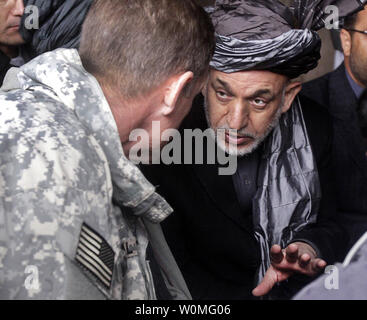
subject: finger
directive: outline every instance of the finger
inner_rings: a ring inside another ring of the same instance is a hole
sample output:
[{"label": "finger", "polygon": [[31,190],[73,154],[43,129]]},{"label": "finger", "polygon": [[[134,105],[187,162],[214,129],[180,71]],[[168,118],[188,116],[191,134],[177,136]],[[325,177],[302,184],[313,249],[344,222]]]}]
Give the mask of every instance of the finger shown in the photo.
[{"label": "finger", "polygon": [[320,259],[314,259],[312,263],[312,268],[313,272],[318,273],[325,269],[325,268],[327,264],[324,260]]},{"label": "finger", "polygon": [[277,277],[276,273],[272,267],[270,267],[266,273],[263,279],[259,285],[252,291],[252,294],[257,297],[263,296],[267,294],[273,287],[277,282]]},{"label": "finger", "polygon": [[273,245],[270,251],[270,254],[271,262],[277,264],[281,263],[284,257],[281,247],[278,245]]},{"label": "finger", "polygon": [[325,261],[321,259],[316,259],[317,261],[317,268],[319,268],[321,270],[325,269],[326,265],[327,265],[326,261]]},{"label": "finger", "polygon": [[299,264],[301,268],[307,268],[307,267],[309,264],[311,260],[311,256],[308,254],[303,254],[299,259]]},{"label": "finger", "polygon": [[298,246],[295,244],[290,244],[286,249],[286,259],[289,263],[293,263],[297,262],[298,258]]}]

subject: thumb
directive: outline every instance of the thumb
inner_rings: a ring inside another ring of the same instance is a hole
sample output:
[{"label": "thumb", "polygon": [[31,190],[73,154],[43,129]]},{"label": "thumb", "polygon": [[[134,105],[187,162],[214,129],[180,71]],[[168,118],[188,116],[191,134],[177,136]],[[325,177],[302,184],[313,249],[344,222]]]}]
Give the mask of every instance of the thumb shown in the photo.
[{"label": "thumb", "polygon": [[270,291],[277,282],[277,275],[275,271],[272,267],[270,267],[265,274],[265,275],[261,282],[252,292],[253,295],[257,297],[265,295]]}]

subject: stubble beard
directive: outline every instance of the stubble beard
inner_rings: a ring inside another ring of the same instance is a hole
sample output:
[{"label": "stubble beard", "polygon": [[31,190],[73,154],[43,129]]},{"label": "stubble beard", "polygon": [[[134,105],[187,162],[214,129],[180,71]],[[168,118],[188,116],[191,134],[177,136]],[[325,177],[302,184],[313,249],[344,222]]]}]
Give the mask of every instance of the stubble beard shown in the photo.
[{"label": "stubble beard", "polygon": [[357,55],[351,54],[350,59],[350,68],[353,74],[358,81],[365,87],[367,87],[367,61],[357,61],[361,59],[356,59]]}]

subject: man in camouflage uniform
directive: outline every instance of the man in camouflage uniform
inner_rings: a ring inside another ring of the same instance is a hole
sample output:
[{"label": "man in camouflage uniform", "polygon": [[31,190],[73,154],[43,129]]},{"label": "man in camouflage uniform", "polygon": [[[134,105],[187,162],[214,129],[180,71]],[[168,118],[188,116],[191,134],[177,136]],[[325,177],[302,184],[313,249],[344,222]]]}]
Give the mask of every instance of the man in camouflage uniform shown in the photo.
[{"label": "man in camouflage uniform", "polygon": [[5,90],[0,97],[0,299],[154,299],[155,295],[151,272],[146,259],[146,250],[149,238],[167,286],[173,298],[180,299],[191,297],[157,225],[171,213],[171,208],[155,191],[136,166],[125,157],[134,144],[128,140],[131,130],[138,128],[149,130],[153,121],[161,121],[161,129],[178,126],[191,107],[192,100],[202,87],[213,48],[213,30],[205,12],[192,1],[170,0],[95,0],[83,27],[80,50],[61,49],[42,55],[19,69],[11,69]]}]

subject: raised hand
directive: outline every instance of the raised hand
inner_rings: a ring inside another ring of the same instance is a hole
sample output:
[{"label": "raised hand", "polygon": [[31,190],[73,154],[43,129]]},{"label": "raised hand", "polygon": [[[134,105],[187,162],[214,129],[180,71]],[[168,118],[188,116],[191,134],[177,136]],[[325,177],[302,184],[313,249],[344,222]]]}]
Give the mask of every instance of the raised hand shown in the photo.
[{"label": "raised hand", "polygon": [[274,245],[270,250],[271,265],[267,271],[262,281],[251,293],[255,296],[262,296],[270,292],[274,285],[287,279],[295,273],[301,273],[310,276],[314,276],[319,273],[325,268],[327,264],[324,260],[317,258],[315,250],[308,244],[301,242],[296,242],[289,245],[286,249],[282,249],[279,245]]}]

